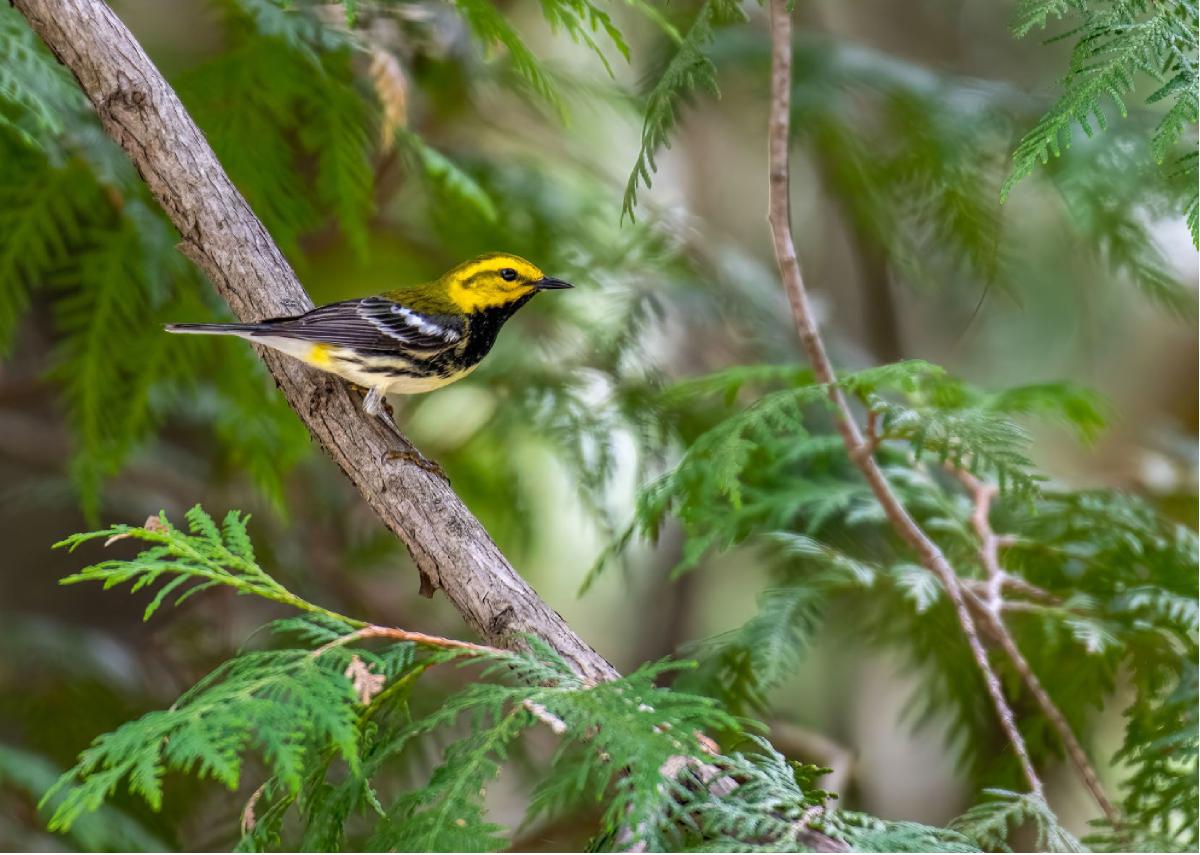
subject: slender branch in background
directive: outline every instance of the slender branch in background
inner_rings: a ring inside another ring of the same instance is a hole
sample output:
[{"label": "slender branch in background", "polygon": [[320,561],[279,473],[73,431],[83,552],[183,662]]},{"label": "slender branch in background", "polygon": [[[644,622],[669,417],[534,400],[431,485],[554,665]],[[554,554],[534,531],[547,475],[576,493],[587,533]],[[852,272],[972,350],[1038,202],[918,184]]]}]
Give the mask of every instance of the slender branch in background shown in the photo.
[{"label": "slender branch in background", "polygon": [[1061,739],[1073,764],[1087,788],[1109,822],[1115,826],[1119,824],[1119,813],[1107,797],[1098,776],[1064,715],[1047,693],[1003,621],[1002,613],[1004,604],[1002,590],[1006,580],[1014,578],[1002,569],[999,559],[1000,538],[990,525],[990,505],[998,489],[961,469],[952,469],[954,473],[971,495],[974,506],[972,524],[980,541],[979,556],[988,577],[985,596],[981,597],[981,609],[992,631],[1024,683]]},{"label": "slender branch in background", "polygon": [[[180,249],[203,270],[238,318],[244,321],[302,313],[313,305],[276,244],[222,169],[210,146],[175,94],[126,27],[102,0],[11,0],[52,52],[73,74],[96,111],[106,132],[124,149],[181,235]],[[479,522],[441,478],[396,458],[395,451],[410,451],[406,440],[363,414],[358,400],[346,384],[273,352],[259,350],[274,379],[315,440],[325,449],[387,526],[406,544],[425,582],[442,589],[465,620],[485,641],[500,647],[519,647],[527,634],[539,636],[584,678],[605,681],[619,676],[613,667],[586,643],[518,575]]]},{"label": "slender branch in background", "polygon": [[772,42],[771,92],[769,126],[769,219],[778,267],[800,338],[818,380],[827,385],[835,413],[836,424],[850,457],[865,477],[894,529],[919,555],[923,565],[939,578],[952,602],[957,617],[988,690],[1002,726],[1013,747],[1032,793],[1042,795],[1044,790],[996,674],[989,661],[956,574],[943,553],[914,520],[896,496],[873,455],[873,442],[865,439],[843,391],[839,386],[811,309],[792,237],[789,187],[790,111],[792,67],[791,22],[787,0],[771,0],[770,9]]},{"label": "slender branch in background", "polygon": [[971,519],[972,526],[980,540],[979,556],[987,578],[984,604],[991,615],[998,617],[1001,611],[1003,582],[1006,574],[1002,571],[999,561],[999,539],[990,526],[990,511],[993,500],[999,492],[996,485],[981,481],[963,469],[953,469],[954,473],[972,494],[974,508]]}]

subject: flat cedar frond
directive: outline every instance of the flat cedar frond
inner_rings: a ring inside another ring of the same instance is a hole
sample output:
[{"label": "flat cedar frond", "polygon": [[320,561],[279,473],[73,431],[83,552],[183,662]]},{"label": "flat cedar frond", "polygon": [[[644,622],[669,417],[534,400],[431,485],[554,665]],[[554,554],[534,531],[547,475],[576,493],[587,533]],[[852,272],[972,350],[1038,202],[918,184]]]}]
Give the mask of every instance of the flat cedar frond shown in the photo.
[{"label": "flat cedar frond", "polygon": [[647,96],[639,151],[626,186],[622,207],[622,218],[635,219],[639,184],[651,187],[653,174],[657,168],[655,157],[662,147],[669,147],[670,135],[677,123],[683,100],[694,91],[702,90],[719,97],[715,66],[703,51],[714,36],[714,27],[722,22],[742,19],[740,4],[729,0],[705,0],[691,26],[676,47],[676,51]]},{"label": "flat cedar frond", "polygon": [[[471,734],[449,746],[426,788],[403,798],[376,832],[375,845],[393,849],[457,847],[471,852],[504,844],[496,838],[497,828],[482,817],[483,787],[496,776],[513,740],[524,730],[545,721],[566,741],[556,758],[555,767],[562,761],[565,778],[557,784],[556,799],[569,801],[582,795],[579,788],[591,785],[611,794],[604,816],[605,831],[611,835],[626,827],[634,840],[647,840],[652,850],[669,830],[670,810],[666,800],[670,782],[661,771],[672,757],[692,758],[699,763],[710,758],[696,732],[737,729],[738,723],[708,699],[655,687],[652,682],[664,667],[650,666],[620,680],[589,687],[559,669],[557,683],[545,686],[545,661],[538,656],[514,654],[497,661],[499,667],[525,673],[518,686],[478,683],[449,699],[436,713],[418,720],[396,737],[397,745],[382,749],[393,753],[414,737],[445,726],[461,716],[470,717]],[[543,681],[543,686],[526,682],[530,676]]]},{"label": "flat cedar frond", "polygon": [[[84,163],[76,159],[57,167],[46,157],[38,153],[9,148],[0,142],[0,231],[5,237],[0,243],[0,354],[7,352],[15,329],[27,309],[31,291],[69,262],[71,252],[83,243],[87,227],[95,223],[97,208],[103,205],[102,191]],[[0,16],[8,14],[10,10],[0,10]]]},{"label": "flat cedar frond", "polygon": [[[164,852],[170,848],[167,843],[131,815],[110,805],[103,805],[95,813],[82,816],[72,825],[67,838],[82,851]],[[34,801],[42,797],[62,774],[62,768],[41,755],[9,746],[0,746],[0,783],[15,789]],[[40,806],[43,814],[51,814],[60,802],[59,794],[49,798]]]},{"label": "flat cedar frond", "polygon": [[41,44],[18,11],[10,7],[0,9],[0,133],[11,133],[31,148],[49,147],[62,132],[65,120],[83,112],[86,104],[81,92],[62,67]]},{"label": "flat cedar frond", "polygon": [[792,387],[813,385],[814,379],[811,369],[801,365],[739,365],[710,374],[678,381],[663,392],[664,404],[669,407],[677,402],[681,403],[698,396],[719,396],[727,406],[732,405],[743,388],[748,385],[757,387],[779,385]]},{"label": "flat cedar frond", "polygon": [[[196,593],[220,585],[292,605],[303,604],[265,572],[256,562],[246,529],[247,517],[231,510],[220,527],[198,504],[187,513],[190,532],[184,532],[174,527],[163,514],[149,518],[144,526],[116,525],[106,529],[74,535],[55,545],[73,551],[84,543],[103,538],[107,544],[124,539],[134,539],[151,545],[132,559],[112,559],[93,564],[62,580],[63,585],[97,580],[107,588],[128,583],[134,591],[165,582],[146,609],[143,618],[148,620],[170,595],[177,595],[176,605]],[[337,619],[334,615],[314,607],[309,610]]]},{"label": "flat cedar frond", "polygon": [[[1169,102],[1151,135],[1152,158],[1159,164],[1166,162],[1188,130],[1192,130],[1191,149],[1195,148],[1194,130],[1198,119],[1197,97],[1200,90],[1200,61],[1197,56],[1199,8],[1195,1],[1163,2],[1156,0],[1106,0],[1088,3],[1058,0],[1030,0],[1020,6],[1014,31],[1019,37],[1046,26],[1048,18],[1078,17],[1079,23],[1068,35],[1076,40],[1069,69],[1063,81],[1063,94],[1014,150],[1011,171],[1001,194],[1005,198],[1015,184],[1052,156],[1059,157],[1070,146],[1074,126],[1078,125],[1088,137],[1110,125],[1106,110],[1114,108],[1123,119],[1128,115],[1127,101],[1136,91],[1139,79],[1146,76],[1160,84],[1146,99],[1146,103]],[[1188,210],[1195,210],[1196,183],[1193,179]],[[1199,246],[1194,216],[1189,215],[1194,243]]]},{"label": "flat cedar frond", "polygon": [[590,0],[547,0],[540,4],[542,13],[553,29],[566,31],[573,41],[587,45],[598,58],[612,77],[612,70],[604,51],[591,35],[602,31],[626,60],[630,60],[630,48],[609,14]]},{"label": "flat cedar frond", "polygon": [[[946,375],[939,367],[917,360],[876,367],[842,377],[839,382],[845,389],[864,399],[879,416],[881,438],[906,440],[917,457],[929,453],[941,462],[998,480],[1001,489],[1027,495],[1037,491],[1039,480],[1026,453],[1031,441],[1023,427],[1013,421],[1013,416],[1031,415],[1063,422],[1086,440],[1092,440],[1106,423],[1105,404],[1095,393],[1071,383],[1046,383],[1021,386],[994,393],[985,392]],[[889,390],[905,392],[906,402],[898,403],[882,394]]]},{"label": "flat cedar frond", "polygon": [[[737,788],[721,799],[705,798],[702,791],[691,790],[680,801],[678,811],[691,813],[690,835],[685,832],[670,840],[670,851],[763,851],[786,852],[805,851],[825,843],[814,836],[815,831],[839,841],[855,852],[978,852],[970,839],[954,831],[913,822],[890,822],[856,812],[839,810],[829,801],[833,796],[816,788],[813,782],[828,770],[787,759],[761,737],[749,736],[747,750],[730,753],[717,760],[721,771],[740,783]],[[756,841],[748,847],[746,841]]]},{"label": "flat cedar frond", "polygon": [[[1005,139],[1003,112],[992,99],[958,99],[955,83],[934,77],[930,80],[905,68],[886,68],[889,58],[842,58],[839,53],[852,54],[850,47],[841,48],[833,57],[823,57],[827,46],[808,46],[804,62],[816,65],[811,79],[796,84],[802,91],[797,111],[803,120],[798,129],[819,163],[838,206],[848,217],[851,232],[865,254],[881,253],[900,279],[924,291],[965,278],[1015,294],[1011,253],[1002,242],[1003,225],[998,194],[1007,167],[1000,152]],[[830,99],[821,87],[832,88],[838,96]]]},{"label": "flat cedar frond", "polygon": [[311,78],[301,105],[299,138],[304,148],[316,156],[316,199],[322,210],[331,211],[352,249],[361,261],[368,257],[368,222],[374,210],[374,173],[369,158],[369,115],[366,101],[355,87],[347,51],[322,57],[322,73]]},{"label": "flat cedar frond", "polygon": [[473,36],[488,50],[498,43],[508,52],[508,59],[514,71],[527,82],[534,92],[555,110],[559,117],[565,119],[567,109],[559,96],[551,78],[542,66],[540,61],[504,16],[489,0],[454,0]]},{"label": "flat cedar frond", "polygon": [[[186,74],[179,88],[231,177],[288,255],[298,254],[298,238],[320,226],[327,210],[334,213],[353,250],[363,258],[367,244],[366,223],[373,209],[373,175],[370,163],[369,115],[367,101],[353,84],[350,49],[340,46],[318,52],[305,41],[255,37],[243,37],[234,49]],[[299,168],[302,157],[315,159],[315,183]],[[300,12],[291,17],[308,17]]]},{"label": "flat cedar frond", "polygon": [[[503,829],[486,818],[483,799],[486,786],[500,773],[516,740],[529,728],[545,725],[562,743],[550,775],[562,777],[550,789],[576,800],[587,791],[609,794],[602,832],[654,849],[669,848],[691,832],[690,814],[708,815],[712,826],[701,835],[783,834],[811,799],[794,781],[769,799],[766,786],[783,786],[781,761],[756,773],[762,782],[742,793],[736,807],[704,808],[706,789],[691,786],[691,774],[749,775],[754,764],[741,755],[718,758],[703,732],[736,733],[742,724],[708,698],[657,686],[663,672],[682,666],[657,662],[613,682],[587,685],[547,645],[531,637],[527,652],[445,649],[415,658],[412,643],[389,644],[381,653],[361,648],[350,621],[298,599],[269,578],[258,564],[242,515],[232,511],[221,524],[197,507],[188,513],[189,532],[182,532],[161,515],[138,527],[117,526],[68,538],[61,545],[76,548],[92,540],[138,540],[151,545],[132,559],[106,561],[86,568],[65,581],[102,580],[107,587],[129,582],[135,590],[167,579],[146,611],[149,617],[167,596],[198,582],[186,595],[217,584],[305,609],[311,614],[274,623],[274,631],[320,647],[249,652],[223,664],[189,690],[168,710],[150,713],[98,739],[46,797],[57,803],[52,828],[68,829],[122,784],[157,809],[163,800],[162,776],[168,769],[213,778],[233,789],[239,786],[247,753],[259,754],[271,773],[248,807],[244,845],[256,849],[279,837],[283,815],[295,805],[306,818],[305,845],[318,848],[339,847],[349,815],[362,811],[374,816],[373,845],[386,849],[485,850],[506,846]],[[384,805],[371,780],[416,740],[455,726],[460,719],[470,723],[469,733],[452,741],[428,782]],[[397,718],[386,713],[424,670],[438,663],[483,664],[482,677],[425,717]],[[333,781],[328,777],[333,761],[345,763],[346,774]],[[371,677],[370,693],[358,692],[351,678]]]},{"label": "flat cedar frond", "polygon": [[78,446],[70,468],[86,517],[94,520],[99,508],[101,486],[106,478],[115,475],[133,449],[153,428],[160,414],[150,398],[155,390],[169,384],[188,363],[169,357],[168,344],[161,332],[162,313],[173,308],[172,291],[187,275],[181,258],[173,250],[174,232],[138,198],[126,203],[115,225],[92,229],[80,237],[84,247],[59,276],[70,288],[55,301],[56,324],[63,338],[55,354],[51,374],[59,382]]},{"label": "flat cedar frond", "polygon": [[[1174,662],[1178,649],[1195,649],[1196,546],[1194,533],[1164,520],[1145,504],[1119,494],[1043,492],[1027,456],[1028,436],[1015,419],[1033,417],[1061,422],[1087,441],[1095,437],[1107,418],[1107,406],[1093,393],[1071,384],[1036,383],[991,393],[971,386],[928,363],[915,360],[844,375],[838,383],[877,414],[882,470],[906,505],[966,579],[982,573],[970,502],[938,468],[920,466],[920,456],[979,470],[1006,489],[992,509],[992,525],[1011,540],[1003,554],[1004,568],[1045,592],[1009,620],[1021,648],[1073,729],[1085,732],[1094,710],[1111,694],[1119,667],[1130,667],[1147,680],[1146,703],[1153,708],[1161,662]],[[692,567],[711,549],[730,548],[765,532],[779,550],[778,579],[751,622],[698,648],[701,667],[678,684],[717,698],[729,709],[759,708],[770,687],[789,676],[811,633],[814,609],[852,617],[854,637],[904,655],[919,680],[906,718],[919,725],[936,723],[979,781],[1007,780],[1012,768],[979,749],[996,727],[966,645],[946,643],[955,634],[953,612],[941,584],[890,534],[887,519],[845,466],[845,449],[837,435],[813,433],[824,414],[821,406],[797,406],[826,400],[823,386],[771,391],[696,435],[681,436],[685,451],[676,467],[642,491],[631,528],[612,546],[619,551],[637,531],[652,537],[669,515],[679,518],[686,538],[680,570]],[[677,418],[687,418],[690,406],[711,418],[713,396],[735,400],[753,386],[786,385],[793,376],[783,367],[726,371],[667,391]],[[1060,749],[1035,715],[1025,725],[1035,757],[1052,757]],[[1017,699],[1024,691],[1000,662]]]},{"label": "flat cedar frond", "polygon": [[1193,655],[1179,663],[1179,676],[1154,693],[1139,699],[1126,713],[1127,723],[1124,743],[1116,757],[1129,772],[1124,787],[1123,811],[1132,821],[1127,828],[1107,828],[1097,839],[1088,841],[1110,851],[1127,850],[1189,852],[1196,849],[1200,832],[1200,771],[1197,709],[1200,705],[1196,664]]},{"label": "flat cedar frond", "polygon": [[1102,150],[1077,151],[1073,157],[1054,164],[1047,171],[1063,199],[1072,227],[1080,233],[1082,248],[1120,279],[1130,282],[1150,300],[1175,315],[1190,322],[1196,314],[1196,290],[1179,277],[1164,254],[1144,213],[1152,210],[1155,216],[1174,216],[1182,205],[1195,211],[1197,179],[1195,151],[1184,156],[1170,169],[1159,169],[1146,162],[1146,142],[1127,133]]},{"label": "flat cedar frond", "polygon": [[400,128],[395,135],[397,147],[411,156],[411,160],[416,163],[439,201],[457,210],[464,209],[468,213],[481,217],[490,224],[498,221],[498,211],[495,203],[487,191],[472,175],[449,158],[426,143],[416,133]]},{"label": "flat cedar frond", "polygon": [[371,847],[378,851],[492,851],[504,848],[507,841],[502,837],[503,827],[486,820],[482,800],[486,788],[499,773],[511,744],[533,721],[532,715],[520,706],[515,706],[489,725],[481,723],[474,733],[453,743],[444,751],[442,765],[437,768],[426,786],[402,796],[377,828]]},{"label": "flat cedar frond", "polygon": [[928,455],[955,468],[965,469],[975,474],[996,478],[1002,489],[1028,494],[1036,491],[1041,478],[1032,473],[1032,462],[1028,456],[1030,437],[1022,427],[1002,415],[982,410],[947,410],[939,408],[919,409],[879,402],[874,409],[881,414],[884,427],[883,436],[888,439],[902,439],[908,442],[917,456]]},{"label": "flat cedar frond", "polygon": [[703,661],[701,667],[693,674],[685,674],[677,682],[678,686],[718,698],[730,711],[764,713],[767,709],[767,693],[792,675],[821,624],[825,593],[820,586],[798,584],[790,587],[767,588],[758,596],[758,613],[739,628],[701,643],[692,653]]},{"label": "flat cedar frond", "polygon": [[747,840],[760,841],[765,851],[799,851],[806,850],[812,822],[821,815],[828,794],[816,788],[814,782],[825,770],[788,760],[762,738],[750,735],[747,752],[732,752],[715,761],[720,773],[738,781],[740,785],[725,797],[713,800],[703,789],[682,790],[677,810],[680,815],[690,815],[690,821],[683,832],[665,841],[667,851],[689,850],[698,843],[703,851],[743,851]]},{"label": "flat cedar frond", "polygon": [[223,665],[168,710],[150,713],[97,739],[44,798],[49,799],[61,789],[66,793],[49,823],[52,829],[67,829],[86,811],[95,810],[117,785],[127,781],[128,790],[143,797],[152,808],[159,809],[163,799],[162,777],[167,768],[213,778],[233,790],[241,783],[242,753],[252,748],[260,752],[279,781],[298,789],[308,759],[332,746],[353,768],[358,756],[356,696],[336,657],[314,658],[307,649],[248,653]]},{"label": "flat cedar frond", "polygon": [[[746,366],[679,383],[662,392],[662,409],[678,417],[692,409],[712,414],[705,398],[719,394],[732,404],[747,384],[790,387],[768,392],[695,436],[681,437],[687,447],[677,466],[642,489],[634,515],[634,529],[652,538],[669,512],[678,515],[688,536],[680,569],[692,567],[707,550],[737,544],[757,530],[785,530],[788,526],[813,535],[832,522],[857,516],[865,521],[876,505],[859,479],[847,476],[849,463],[838,435],[812,432],[829,400],[826,388],[806,382],[807,371],[793,366]],[[919,458],[925,456],[995,478],[1003,489],[1022,496],[1036,495],[1040,482],[1028,456],[1029,434],[1013,417],[1034,416],[1063,422],[1090,441],[1105,422],[1105,406],[1094,393],[1069,383],[1042,383],[989,393],[947,376],[942,368],[918,359],[845,374],[837,382],[849,393],[863,399],[879,417],[880,439],[897,441]],[[635,531],[629,530],[620,540],[627,544]]]},{"label": "flat cedar frond", "polygon": [[951,828],[969,838],[976,840],[985,851],[1007,851],[1007,840],[1010,829],[1026,824],[1031,824],[1036,833],[1038,852],[1082,852],[1086,850],[1080,842],[1063,827],[1044,799],[1038,795],[991,789],[985,792],[989,799],[972,808],[952,823]]},{"label": "flat cedar frond", "polygon": [[920,823],[905,821],[886,821],[855,811],[836,811],[823,815],[814,822],[814,827],[836,838],[845,840],[855,853],[935,852],[974,853],[982,850],[969,838],[951,829],[927,826]]},{"label": "flat cedar frond", "polygon": [[[48,282],[60,286],[49,293],[60,339],[52,365],[76,439],[69,468],[86,514],[95,518],[103,485],[155,429],[165,405],[190,407],[200,419],[214,424],[223,450],[239,470],[249,472],[270,500],[281,506],[282,482],[291,463],[310,451],[305,431],[270,390],[258,360],[246,350],[164,340],[161,322],[210,311],[197,296],[201,284],[192,267],[175,249],[178,236],[149,200],[148,192],[126,157],[100,129],[94,114],[14,9],[0,12],[0,53],[8,52],[0,70],[0,259],[0,349],[8,347],[12,331],[25,312],[31,290]],[[194,75],[212,110],[208,138],[227,153],[247,195],[285,244],[321,223],[317,207],[336,212],[352,245],[361,253],[366,243],[365,223],[371,207],[371,174],[365,151],[367,111],[350,84],[348,41],[303,11],[288,12],[268,0],[225,3],[232,29],[255,36]],[[301,121],[316,159],[315,183],[294,169]],[[198,395],[186,386],[198,376],[210,377],[219,390]],[[311,195],[297,189],[314,184]],[[60,133],[69,119],[71,134]]]}]

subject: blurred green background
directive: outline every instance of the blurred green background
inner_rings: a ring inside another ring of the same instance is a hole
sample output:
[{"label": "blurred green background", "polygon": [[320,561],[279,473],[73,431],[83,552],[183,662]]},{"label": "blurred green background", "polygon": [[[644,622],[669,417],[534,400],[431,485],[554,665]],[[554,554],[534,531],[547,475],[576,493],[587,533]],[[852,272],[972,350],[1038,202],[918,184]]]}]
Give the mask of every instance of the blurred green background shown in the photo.
[{"label": "blurred green background", "polygon": [[[631,516],[635,488],[679,453],[647,402],[662,384],[741,363],[801,359],[773,265],[765,219],[767,43],[763,10],[747,4],[748,23],[718,28],[710,48],[722,97],[693,97],[632,220],[620,208],[642,132],[642,97],[673,52],[672,28],[686,32],[697,4],[612,4],[613,21],[628,38],[629,61],[602,32],[594,36],[605,59],[549,27],[534,3],[462,4],[501,11],[541,61],[558,103],[519,73],[512,49],[481,50],[457,9],[439,2],[359,3],[352,48],[340,7],[282,12],[268,2],[115,0],[113,6],[174,85],[318,304],[420,281],[482,251],[510,250],[578,287],[539,299],[508,325],[482,369],[453,388],[396,403],[401,423],[424,453],[436,459],[518,569],[577,632],[623,671],[743,623],[767,577],[769,560],[751,547],[705,558],[699,570],[672,581],[682,537],[672,526],[578,593],[600,553]],[[58,124],[7,114],[1,137],[0,281],[6,350],[0,382],[0,849],[136,846],[228,849],[245,795],[174,777],[161,815],[125,798],[70,840],[45,833],[32,797],[97,734],[169,702],[283,610],[220,590],[141,622],[142,599],[55,583],[83,560],[48,549],[56,540],[99,522],[138,522],[163,508],[174,520],[191,505],[248,510],[263,564],[305,598],[366,620],[462,638],[467,630],[443,596],[422,600],[409,558],[300,427],[243,342],[167,338],[161,322],[220,318],[224,310],[197,273],[170,249],[174,239],[118,151],[104,142],[85,105],[62,94]],[[1094,388],[1111,403],[1112,425],[1090,447],[1053,428],[1036,432],[1036,461],[1055,484],[1130,489],[1189,525],[1196,515],[1196,252],[1171,190],[1143,166],[1146,107],[1018,185],[1000,205],[1011,150],[1054,99],[1070,46],[1010,36],[1010,2],[840,2],[797,3],[795,232],[803,267],[838,365],[851,369],[902,358],[925,358],[982,387],[1067,379]],[[843,804],[885,817],[944,823],[974,799],[937,722],[919,728],[905,711],[918,680],[899,658],[866,646],[831,619],[795,677],[772,696],[772,738],[790,756],[830,766]],[[1076,831],[1095,810],[1065,768],[1048,770],[1052,799]],[[41,203],[58,241],[40,256],[21,229]],[[1120,744],[1119,703],[1096,723],[1098,757]],[[516,822],[524,785],[494,788],[497,816]],[[578,832],[567,823],[524,845],[575,846]],[[10,39],[24,22],[1,9]],[[437,675],[447,689],[465,675]]]}]

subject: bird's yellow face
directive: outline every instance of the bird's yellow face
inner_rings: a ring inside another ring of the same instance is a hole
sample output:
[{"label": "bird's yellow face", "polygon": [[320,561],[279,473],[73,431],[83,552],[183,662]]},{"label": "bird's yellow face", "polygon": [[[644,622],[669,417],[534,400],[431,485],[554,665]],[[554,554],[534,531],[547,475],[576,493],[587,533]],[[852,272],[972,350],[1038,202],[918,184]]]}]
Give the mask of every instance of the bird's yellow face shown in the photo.
[{"label": "bird's yellow face", "polygon": [[494,253],[478,257],[456,267],[443,276],[448,296],[460,310],[468,314],[503,307],[529,296],[538,291],[572,287],[568,283],[544,275],[539,268],[518,256],[501,253]]}]

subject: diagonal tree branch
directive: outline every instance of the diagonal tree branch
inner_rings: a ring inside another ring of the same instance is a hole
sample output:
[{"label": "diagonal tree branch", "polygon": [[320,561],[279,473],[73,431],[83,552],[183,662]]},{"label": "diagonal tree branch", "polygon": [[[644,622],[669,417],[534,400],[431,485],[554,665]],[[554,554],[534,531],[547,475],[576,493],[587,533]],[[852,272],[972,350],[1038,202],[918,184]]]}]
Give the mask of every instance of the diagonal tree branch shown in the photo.
[{"label": "diagonal tree branch", "polygon": [[[123,23],[102,0],[11,0],[58,59],[72,72],[96,110],[105,130],[126,152],[181,235],[180,249],[203,270],[240,320],[247,321],[303,312],[313,306],[285,258],[221,167],[208,143],[173,91]],[[467,623],[492,646],[517,647],[527,633],[541,637],[583,677],[598,681],[618,676],[607,661],[578,637],[515,571],[476,518],[442,479],[409,462],[389,458],[389,452],[407,451],[406,441],[364,414],[347,384],[270,351],[259,351],[279,387],[309,430],[384,522],[408,547],[424,580],[444,591]]]},{"label": "diagonal tree branch", "polygon": [[955,571],[942,552],[907,511],[887,481],[874,456],[874,437],[865,437],[838,382],[811,309],[792,237],[789,174],[792,59],[791,24],[788,0],[771,0],[772,65],[769,128],[769,222],[778,266],[800,339],[818,380],[828,387],[837,427],[851,458],[867,481],[895,531],[917,552],[923,565],[938,577],[952,602],[958,620],[986,686],[1002,726],[1016,754],[1031,791],[1041,796],[1044,790],[996,674],[988,658]]}]

